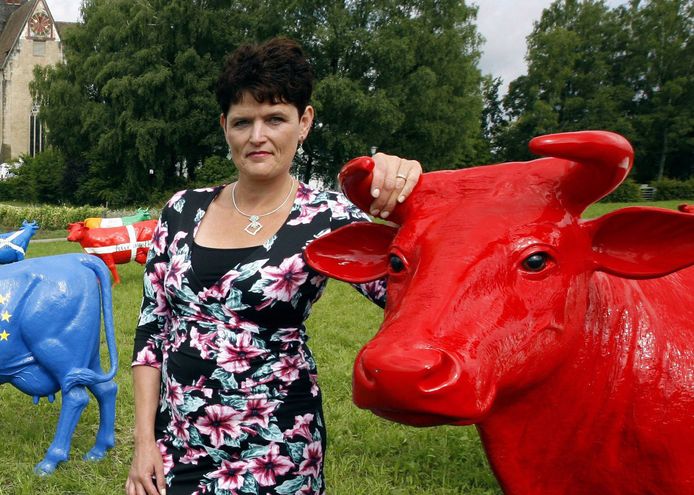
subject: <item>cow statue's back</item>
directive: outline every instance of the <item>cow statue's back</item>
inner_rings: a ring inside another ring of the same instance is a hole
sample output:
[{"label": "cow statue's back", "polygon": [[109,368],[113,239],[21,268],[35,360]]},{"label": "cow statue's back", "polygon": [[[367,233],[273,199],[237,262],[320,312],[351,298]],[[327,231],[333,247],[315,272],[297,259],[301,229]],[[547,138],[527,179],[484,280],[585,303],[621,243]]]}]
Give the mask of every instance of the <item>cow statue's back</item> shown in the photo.
[{"label": "cow statue's back", "polygon": [[[110,276],[103,262],[94,256],[79,254],[68,254],[28,259],[0,267],[0,383],[10,383],[23,392],[33,396],[35,401],[45,396],[52,400],[56,392],[62,390],[62,405],[55,436],[42,461],[34,469],[40,474],[50,474],[59,463],[68,458],[72,435],[88,399],[87,388],[98,400],[100,412],[100,422],[94,447],[85,455],[86,459],[101,459],[114,444],[115,405],[117,386],[113,380],[117,367],[117,356],[111,300]],[[100,356],[101,319],[102,309],[110,366],[107,372],[102,371]]]},{"label": "cow statue's back", "polygon": [[[390,420],[417,426],[476,424],[491,465],[504,491],[509,494],[693,495],[694,489],[694,270],[694,215],[656,208],[629,207],[589,221],[580,218],[586,207],[615,189],[626,176],[634,159],[630,144],[620,136],[598,130],[538,137],[531,141],[531,151],[551,158],[424,174],[411,196],[391,214],[399,228],[366,223],[349,225],[311,243],[306,251],[307,260],[321,272],[356,283],[389,276],[385,319],[378,334],[360,352],[354,364],[354,403]],[[340,176],[347,195],[364,210],[369,206],[370,159],[360,159],[347,165]]]},{"label": "cow statue's back", "polygon": [[103,228],[118,227],[132,224],[143,221],[150,220],[151,216],[148,209],[142,208],[138,208],[134,214],[128,216],[111,218],[95,217],[89,217],[84,219],[84,226],[89,229],[98,228]]}]

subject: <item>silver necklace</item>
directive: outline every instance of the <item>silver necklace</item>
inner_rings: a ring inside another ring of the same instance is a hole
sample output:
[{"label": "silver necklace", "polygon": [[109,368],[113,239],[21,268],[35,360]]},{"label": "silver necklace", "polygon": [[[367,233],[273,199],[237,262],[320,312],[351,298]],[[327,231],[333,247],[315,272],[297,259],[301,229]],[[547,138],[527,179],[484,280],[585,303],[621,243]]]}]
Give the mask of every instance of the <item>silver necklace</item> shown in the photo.
[{"label": "silver necklace", "polygon": [[259,220],[261,218],[272,214],[278,211],[286,204],[290,197],[293,190],[294,179],[290,177],[290,188],[287,195],[280,205],[271,211],[258,215],[248,214],[240,210],[237,205],[235,197],[235,191],[237,183],[233,185],[231,193],[233,206],[238,213],[247,218],[248,218],[249,222],[244,229],[244,231],[251,235],[255,236],[263,227]]}]

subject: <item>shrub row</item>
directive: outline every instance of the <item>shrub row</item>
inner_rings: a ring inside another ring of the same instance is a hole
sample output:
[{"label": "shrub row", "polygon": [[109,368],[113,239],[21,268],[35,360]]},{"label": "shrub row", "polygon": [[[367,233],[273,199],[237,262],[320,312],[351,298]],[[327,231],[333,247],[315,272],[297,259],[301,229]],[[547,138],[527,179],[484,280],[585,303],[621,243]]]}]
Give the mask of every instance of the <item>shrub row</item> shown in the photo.
[{"label": "shrub row", "polygon": [[632,178],[627,178],[616,190],[601,200],[601,202],[609,203],[618,202],[635,202],[642,201],[640,187]]},{"label": "shrub row", "polygon": [[[649,185],[655,188],[655,194],[653,199],[658,201],[667,200],[689,200],[694,199],[694,177],[684,181],[666,178],[660,180],[652,181]],[[632,178],[627,178],[614,192],[601,200],[601,202],[636,202],[642,200],[640,186]]]},{"label": "shrub row", "polygon": [[23,220],[36,221],[41,228],[48,230],[57,230],[66,229],[69,223],[80,221],[88,217],[102,217],[107,216],[107,210],[101,207],[86,206],[82,207],[54,206],[43,205],[31,206],[24,206],[20,207],[0,204],[0,225],[7,229],[17,228],[21,225]]},{"label": "shrub row", "polygon": [[694,199],[694,178],[683,181],[665,178],[658,181],[654,181],[649,184],[656,189],[654,200],[677,200]]}]

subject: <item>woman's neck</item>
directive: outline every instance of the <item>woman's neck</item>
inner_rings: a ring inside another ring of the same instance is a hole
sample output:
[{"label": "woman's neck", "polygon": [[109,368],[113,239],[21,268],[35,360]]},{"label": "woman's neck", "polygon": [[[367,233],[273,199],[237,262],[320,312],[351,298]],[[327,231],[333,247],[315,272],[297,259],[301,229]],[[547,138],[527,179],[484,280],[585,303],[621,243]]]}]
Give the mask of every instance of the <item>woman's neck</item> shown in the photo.
[{"label": "woman's neck", "polygon": [[233,194],[237,207],[244,212],[251,214],[262,214],[279,206],[291,193],[295,185],[293,179],[288,173],[273,180],[263,181],[255,181],[242,177],[230,189],[230,194]]}]

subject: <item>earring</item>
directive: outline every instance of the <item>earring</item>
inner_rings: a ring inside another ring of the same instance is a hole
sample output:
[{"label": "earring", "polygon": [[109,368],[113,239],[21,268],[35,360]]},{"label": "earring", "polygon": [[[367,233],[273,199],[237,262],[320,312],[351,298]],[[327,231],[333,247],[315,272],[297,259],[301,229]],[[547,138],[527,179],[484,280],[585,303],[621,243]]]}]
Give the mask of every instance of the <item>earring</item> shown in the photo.
[{"label": "earring", "polygon": [[232,159],[232,154],[231,147],[228,147],[228,152],[226,156],[227,159],[230,160]]},{"label": "earring", "polygon": [[299,144],[296,154],[301,158],[305,153],[304,149],[303,148],[303,140],[301,140],[300,139]]}]

